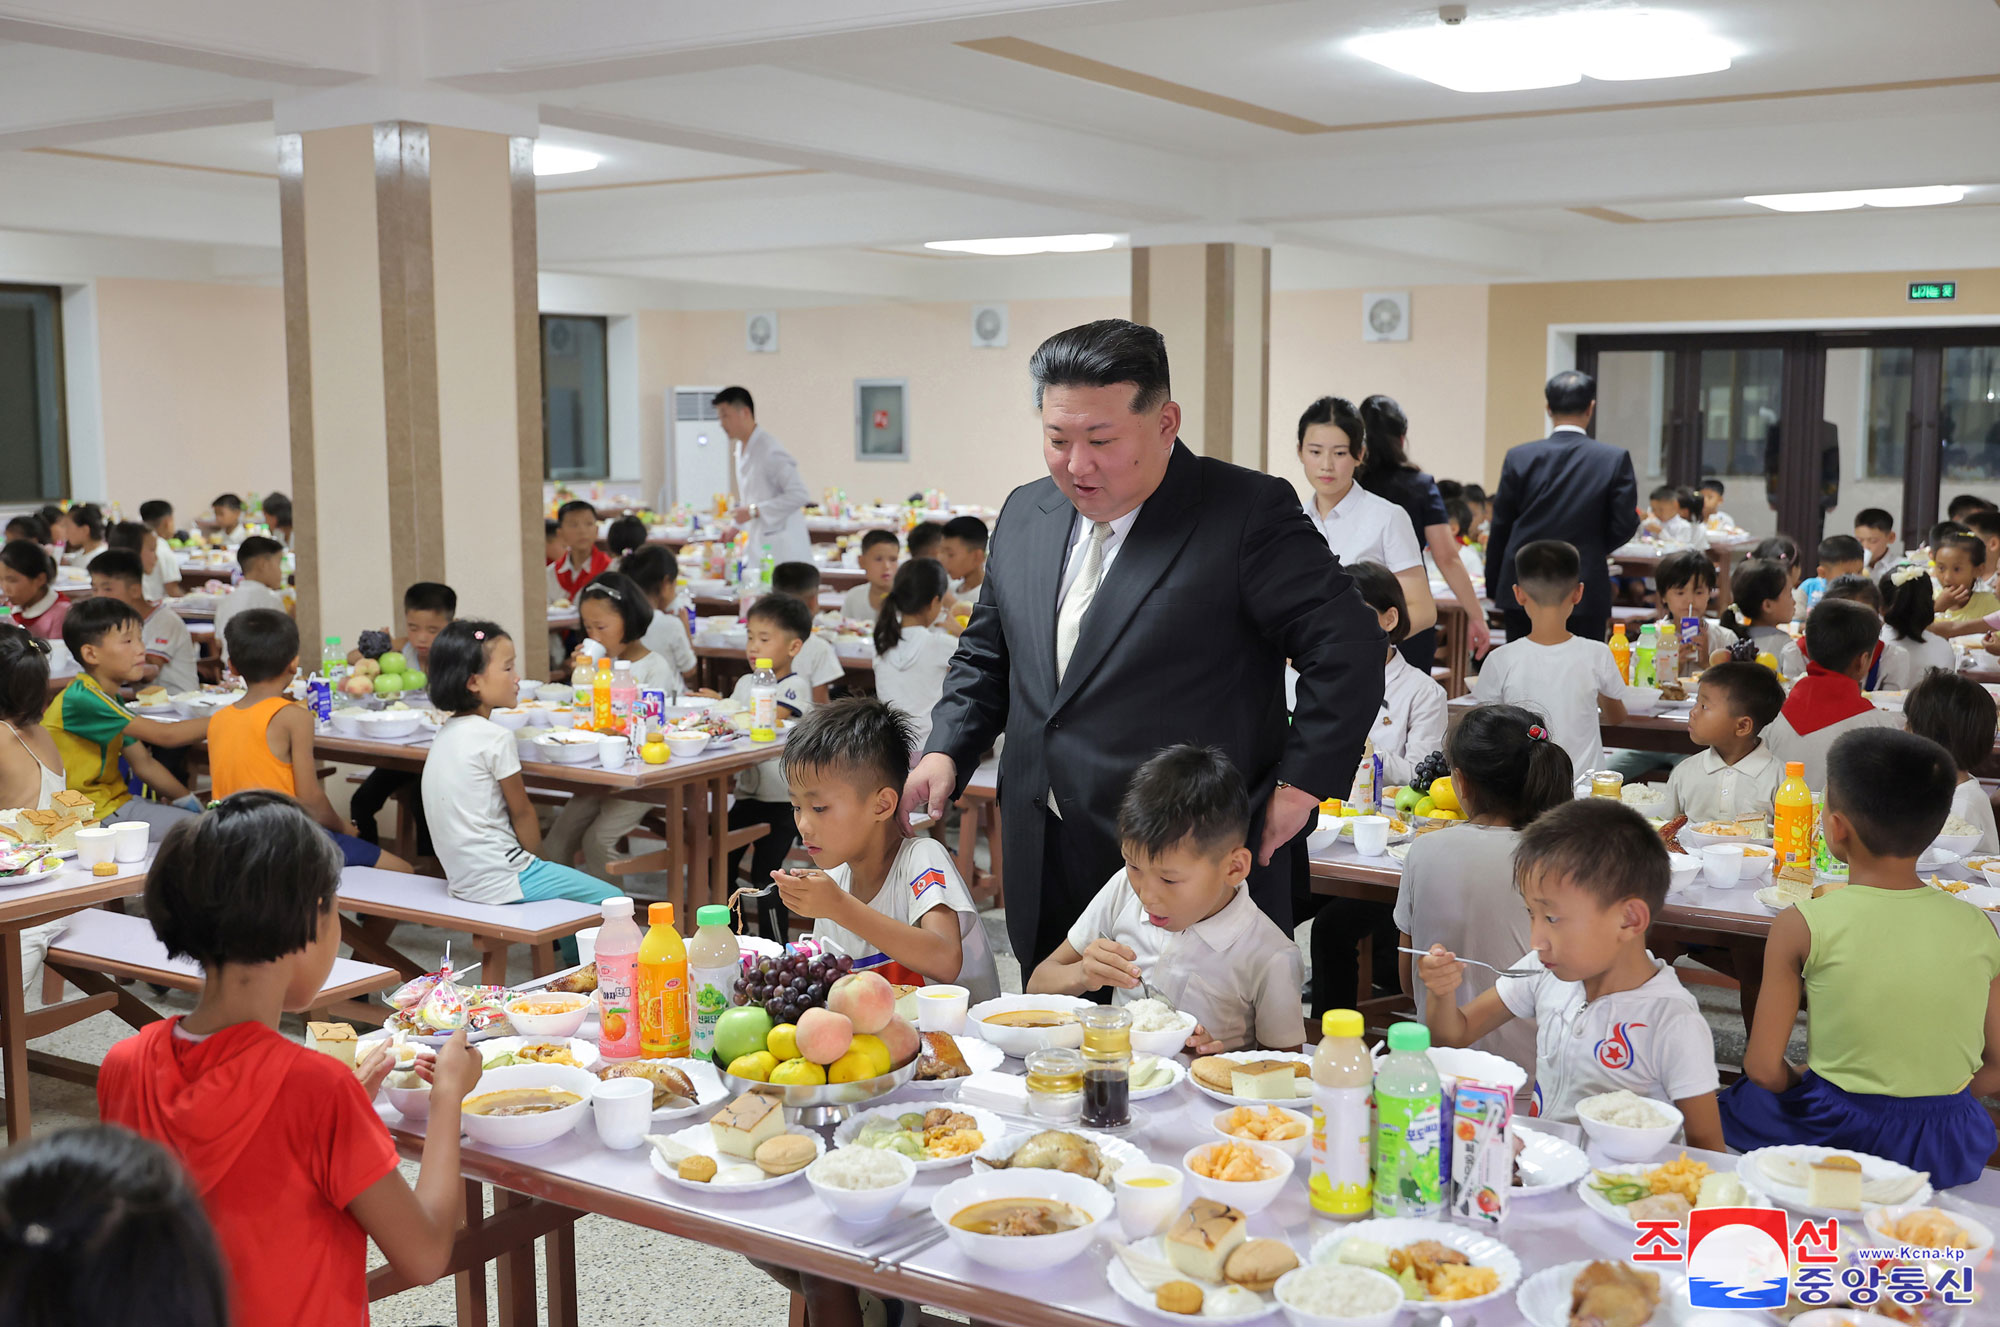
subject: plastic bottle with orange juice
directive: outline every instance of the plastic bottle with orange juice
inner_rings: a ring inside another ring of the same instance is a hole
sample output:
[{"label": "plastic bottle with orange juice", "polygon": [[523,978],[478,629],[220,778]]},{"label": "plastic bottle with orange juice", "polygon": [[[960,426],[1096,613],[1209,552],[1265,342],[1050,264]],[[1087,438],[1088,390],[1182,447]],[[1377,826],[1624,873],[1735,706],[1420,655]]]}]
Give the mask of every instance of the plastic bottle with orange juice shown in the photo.
[{"label": "plastic bottle with orange juice", "polygon": [[1777,790],[1774,801],[1774,836],[1779,869],[1792,864],[1809,864],[1813,861],[1814,811],[1813,795],[1805,780],[1802,762],[1787,762],[1785,769],[1786,777]]},{"label": "plastic bottle with orange juice", "polygon": [[1632,649],[1623,623],[1616,623],[1613,627],[1613,636],[1609,645],[1622,681],[1629,685],[1632,681],[1631,672],[1631,663]]},{"label": "plastic bottle with orange juice", "polygon": [[674,909],[672,903],[654,902],[649,909],[650,926],[639,948],[637,959],[637,991],[641,1053],[646,1058],[687,1058],[690,1051],[688,1012],[688,956],[684,942],[674,926]]}]

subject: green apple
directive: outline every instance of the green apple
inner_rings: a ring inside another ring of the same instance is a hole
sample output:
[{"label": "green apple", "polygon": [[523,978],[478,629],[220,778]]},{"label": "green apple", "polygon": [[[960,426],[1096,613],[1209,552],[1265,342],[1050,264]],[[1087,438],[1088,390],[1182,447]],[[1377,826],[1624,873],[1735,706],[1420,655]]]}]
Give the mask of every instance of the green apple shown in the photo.
[{"label": "green apple", "polygon": [[399,652],[391,651],[380,656],[378,661],[382,674],[399,674],[405,672],[406,662],[404,655]]},{"label": "green apple", "polygon": [[403,680],[400,674],[385,673],[374,679],[373,687],[375,695],[382,696],[390,696],[400,693],[403,689]]},{"label": "green apple", "polygon": [[1415,787],[1405,786],[1398,792],[1395,802],[1395,809],[1400,814],[1410,814],[1423,796]]},{"label": "green apple", "polygon": [[714,1046],[715,1061],[726,1066],[739,1058],[765,1050],[768,1037],[774,1025],[774,1020],[761,1006],[748,1005],[731,1008],[721,1014],[716,1023]]},{"label": "green apple", "polygon": [[423,672],[416,670],[407,670],[402,674],[406,690],[414,690],[423,688],[428,680]]}]

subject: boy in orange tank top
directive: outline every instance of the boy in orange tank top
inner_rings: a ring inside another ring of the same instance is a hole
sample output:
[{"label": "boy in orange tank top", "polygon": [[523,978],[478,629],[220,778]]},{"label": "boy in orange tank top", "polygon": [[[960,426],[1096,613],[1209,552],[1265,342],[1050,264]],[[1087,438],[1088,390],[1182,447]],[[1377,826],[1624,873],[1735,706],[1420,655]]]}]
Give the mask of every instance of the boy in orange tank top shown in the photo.
[{"label": "boy in orange tank top", "polygon": [[340,847],[344,866],[368,866],[408,873],[412,865],[355,836],[354,827],[335,812],[320,783],[314,757],[314,716],[285,693],[299,666],[299,637],[296,622],[286,613],[267,609],[250,609],[231,618],[225,629],[229,662],[248,684],[245,698],[211,716],[208,735],[214,801],[244,790],[263,789],[291,795]]}]

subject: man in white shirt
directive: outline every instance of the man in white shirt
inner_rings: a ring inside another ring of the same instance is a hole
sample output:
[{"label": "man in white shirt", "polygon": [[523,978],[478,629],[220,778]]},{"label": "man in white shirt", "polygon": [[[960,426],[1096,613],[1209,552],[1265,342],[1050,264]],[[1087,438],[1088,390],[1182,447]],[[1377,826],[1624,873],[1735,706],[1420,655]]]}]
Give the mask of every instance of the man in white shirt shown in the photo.
[{"label": "man in white shirt", "polygon": [[748,552],[753,561],[760,560],[766,547],[776,562],[810,561],[810,540],[802,509],[812,499],[792,455],[756,422],[753,399],[746,389],[735,385],[722,390],[713,399],[720,425],[736,447],[738,505],[732,515],[738,526],[746,530]]}]

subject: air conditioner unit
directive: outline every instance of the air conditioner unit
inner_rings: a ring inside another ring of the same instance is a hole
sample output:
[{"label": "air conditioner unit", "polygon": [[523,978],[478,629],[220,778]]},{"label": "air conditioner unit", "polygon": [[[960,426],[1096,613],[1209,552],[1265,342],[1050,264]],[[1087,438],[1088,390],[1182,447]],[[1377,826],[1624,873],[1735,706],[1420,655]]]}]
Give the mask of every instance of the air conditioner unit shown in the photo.
[{"label": "air conditioner unit", "polygon": [[666,407],[668,420],[665,474],[667,479],[659,500],[661,510],[680,502],[706,509],[715,494],[734,491],[733,445],[721,429],[712,400],[721,387],[676,387],[669,392]]},{"label": "air conditioner unit", "polygon": [[971,341],[974,348],[1005,348],[1008,343],[1008,306],[1004,304],[984,304],[971,306]]}]

